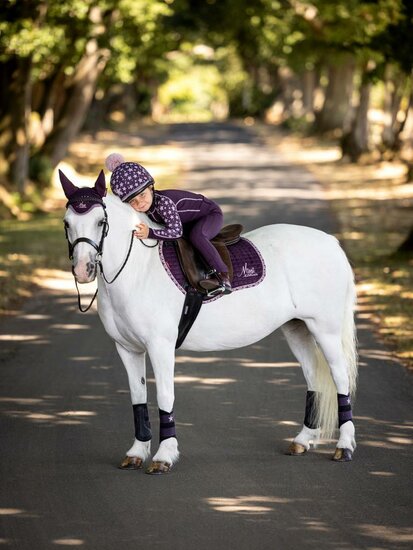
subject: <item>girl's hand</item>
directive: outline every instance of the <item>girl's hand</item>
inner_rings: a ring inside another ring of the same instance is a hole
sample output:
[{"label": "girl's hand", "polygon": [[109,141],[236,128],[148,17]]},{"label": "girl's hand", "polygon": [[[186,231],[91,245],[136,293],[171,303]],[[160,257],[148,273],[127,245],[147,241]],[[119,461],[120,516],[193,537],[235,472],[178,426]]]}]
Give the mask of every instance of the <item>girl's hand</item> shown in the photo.
[{"label": "girl's hand", "polygon": [[134,233],[135,237],[139,239],[144,239],[148,238],[149,232],[149,228],[146,224],[142,222],[142,223],[135,225],[136,229]]}]

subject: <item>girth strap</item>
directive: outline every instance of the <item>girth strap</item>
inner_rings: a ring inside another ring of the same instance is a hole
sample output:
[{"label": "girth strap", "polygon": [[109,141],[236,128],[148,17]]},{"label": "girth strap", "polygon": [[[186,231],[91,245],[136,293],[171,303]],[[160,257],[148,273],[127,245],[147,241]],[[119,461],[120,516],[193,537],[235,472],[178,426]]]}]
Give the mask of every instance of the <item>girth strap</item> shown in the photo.
[{"label": "girth strap", "polygon": [[185,300],[178,328],[178,335],[175,347],[176,350],[181,346],[198,315],[202,305],[204,294],[193,288],[188,288],[185,298]]}]

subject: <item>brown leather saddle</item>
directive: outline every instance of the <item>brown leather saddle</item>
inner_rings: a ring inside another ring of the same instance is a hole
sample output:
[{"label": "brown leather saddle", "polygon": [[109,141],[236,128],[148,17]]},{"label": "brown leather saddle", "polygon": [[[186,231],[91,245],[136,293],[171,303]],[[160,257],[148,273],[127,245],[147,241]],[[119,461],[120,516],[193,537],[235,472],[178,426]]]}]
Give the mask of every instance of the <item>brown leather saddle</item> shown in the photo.
[{"label": "brown leather saddle", "polygon": [[[191,287],[204,294],[207,293],[205,289],[199,285],[199,281],[205,280],[211,267],[206,265],[198,252],[196,251],[188,240],[184,238],[179,238],[176,242],[176,250],[180,265]],[[239,241],[243,228],[242,224],[231,224],[223,227],[220,233],[211,241],[217,250],[228,269],[229,278],[232,283],[233,277],[233,268],[229,252],[226,247]]]}]

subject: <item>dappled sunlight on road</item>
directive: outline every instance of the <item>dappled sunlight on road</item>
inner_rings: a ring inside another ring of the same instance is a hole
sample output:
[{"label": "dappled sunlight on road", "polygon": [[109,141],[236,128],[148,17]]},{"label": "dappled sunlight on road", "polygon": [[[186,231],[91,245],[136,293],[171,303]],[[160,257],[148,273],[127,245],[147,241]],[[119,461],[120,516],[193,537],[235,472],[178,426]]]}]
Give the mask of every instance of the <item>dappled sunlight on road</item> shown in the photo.
[{"label": "dappled sunlight on road", "polygon": [[[19,318],[6,319],[0,335],[2,376],[1,412],[5,428],[1,442],[6,446],[4,502],[0,513],[7,528],[0,545],[16,542],[22,546],[28,541],[18,540],[22,528],[47,532],[43,547],[92,547],[98,536],[104,548],[107,533],[122,546],[124,536],[136,536],[136,546],[161,546],[160,517],[165,533],[178,528],[194,534],[192,549],[206,532],[223,530],[233,540],[234,534],[258,532],[276,548],[289,548],[297,536],[312,548],[322,548],[327,536],[335,549],[407,547],[413,542],[407,520],[409,495],[405,487],[413,437],[413,422],[407,419],[406,397],[400,384],[393,383],[392,373],[399,372],[392,355],[371,337],[369,303],[361,302],[359,311],[360,343],[360,383],[354,406],[358,446],[352,464],[335,464],[331,459],[336,440],[329,440],[299,458],[284,455],[289,443],[302,427],[307,387],[302,371],[280,332],[244,349],[210,353],[177,352],[174,409],[182,459],[167,477],[155,479],[141,471],[125,472],[117,469],[118,462],[133,442],[134,427],[127,373],[94,310],[83,316],[77,311],[76,294],[69,266],[67,272],[42,272],[45,287]],[[322,192],[310,173],[297,170],[258,142],[236,144],[239,134],[209,125],[197,131],[189,124],[184,132],[170,139],[184,151],[186,167],[192,167],[182,186],[220,198],[226,215],[251,227],[259,223],[299,220],[317,227],[321,218],[331,227],[324,210]],[[150,417],[153,431],[152,455],[157,447],[158,415],[154,374],[149,360],[146,376]],[[137,161],[146,138],[123,136],[120,145]],[[78,170],[90,155],[88,169],[96,171],[98,162],[93,144],[80,152]],[[109,131],[98,155],[113,151],[113,136]],[[189,525],[187,512],[199,518],[199,524]],[[146,539],[132,525],[146,525]],[[82,284],[82,297],[92,296],[92,290]],[[280,541],[271,535],[282,533]]]},{"label": "dappled sunlight on road", "polygon": [[211,506],[213,510],[220,512],[248,515],[266,514],[277,511],[273,504],[284,504],[292,502],[292,499],[279,498],[272,496],[264,496],[252,495],[250,496],[239,496],[231,498],[219,497],[213,497],[206,499],[207,503]]},{"label": "dappled sunlight on road", "polygon": [[177,364],[182,363],[192,362],[193,363],[213,363],[217,362],[218,358],[214,357],[206,356],[200,356],[195,354],[195,355],[188,356],[178,355],[176,357],[176,362]]},{"label": "dappled sunlight on road", "polygon": [[69,547],[78,546],[82,546],[86,541],[82,539],[72,538],[61,538],[59,539],[55,539],[51,541],[53,545],[54,544],[60,546],[71,546]]},{"label": "dappled sunlight on road", "polygon": [[283,368],[301,368],[297,362],[259,362],[248,360],[244,360],[240,362],[242,367],[253,368],[278,368],[276,369]]},{"label": "dappled sunlight on road", "polygon": [[75,288],[73,276],[70,271],[70,262],[68,262],[68,269],[67,271],[52,269],[46,269],[42,268],[35,271],[35,282],[39,287],[48,289],[65,291],[74,290]]},{"label": "dappled sunlight on road", "polygon": [[8,334],[1,334],[0,337],[0,341],[33,341],[38,339],[42,337],[40,335],[36,335]]},{"label": "dappled sunlight on road", "polygon": [[398,361],[390,351],[383,349],[366,349],[362,347],[358,349],[360,358],[373,359],[377,359],[391,363],[397,363]]},{"label": "dappled sunlight on road", "polygon": [[[355,414],[354,418],[359,431],[358,444],[359,448],[366,447],[388,451],[392,450],[401,453],[405,453],[408,457],[411,452],[411,447],[413,443],[412,431],[413,427],[413,421],[405,421],[400,423],[371,416],[366,416]],[[356,412],[357,410],[357,402],[356,404]]]},{"label": "dappled sunlight on road", "polygon": [[379,540],[382,543],[388,543],[407,544],[413,542],[413,528],[409,527],[405,528],[387,526],[379,524],[361,524],[357,526],[357,528],[361,535]]},{"label": "dappled sunlight on road", "polygon": [[174,379],[175,384],[194,384],[198,385],[199,384],[209,386],[217,386],[236,382],[236,379],[226,378],[217,378],[199,377],[180,375],[176,375]]},{"label": "dappled sunlight on road", "polygon": [[24,513],[24,510],[13,508],[0,508],[0,516],[9,515],[18,515]]},{"label": "dappled sunlight on road", "polygon": [[[77,425],[86,424],[89,417],[97,416],[98,412],[89,410],[59,410],[59,402],[64,399],[63,396],[44,396],[41,398],[30,398],[4,397],[0,398],[0,403],[5,405],[2,409],[2,414],[7,417],[32,422],[43,427],[50,427],[62,425]],[[22,407],[18,410],[16,406]],[[13,406],[13,408],[6,408],[8,407]]]}]

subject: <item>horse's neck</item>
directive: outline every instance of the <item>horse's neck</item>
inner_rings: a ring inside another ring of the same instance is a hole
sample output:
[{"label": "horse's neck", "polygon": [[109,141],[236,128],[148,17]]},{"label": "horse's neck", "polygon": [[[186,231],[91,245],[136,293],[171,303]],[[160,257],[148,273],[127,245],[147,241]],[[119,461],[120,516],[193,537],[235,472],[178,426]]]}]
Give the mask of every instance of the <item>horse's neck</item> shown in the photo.
[{"label": "horse's neck", "polygon": [[122,202],[116,197],[112,195],[108,195],[105,199],[106,208],[110,225],[114,227],[116,231],[122,232],[127,231],[132,231],[138,222],[143,222],[153,228],[158,228],[162,226],[150,220],[146,214],[137,212],[129,205]]},{"label": "horse's neck", "polygon": [[[105,200],[109,226],[109,231],[104,243],[102,262],[107,278],[113,278],[113,277],[126,259],[129,247],[133,238],[132,233],[139,222],[143,222],[151,226],[155,226],[145,214],[137,213],[128,205],[124,204],[117,198],[109,195]],[[141,245],[141,247],[137,241],[132,243],[131,259],[134,264],[138,261],[139,265],[139,270],[144,270],[149,259],[151,250]],[[129,265],[130,263],[129,259],[124,271],[134,266]],[[135,271],[136,273],[137,267],[135,264]]]}]

